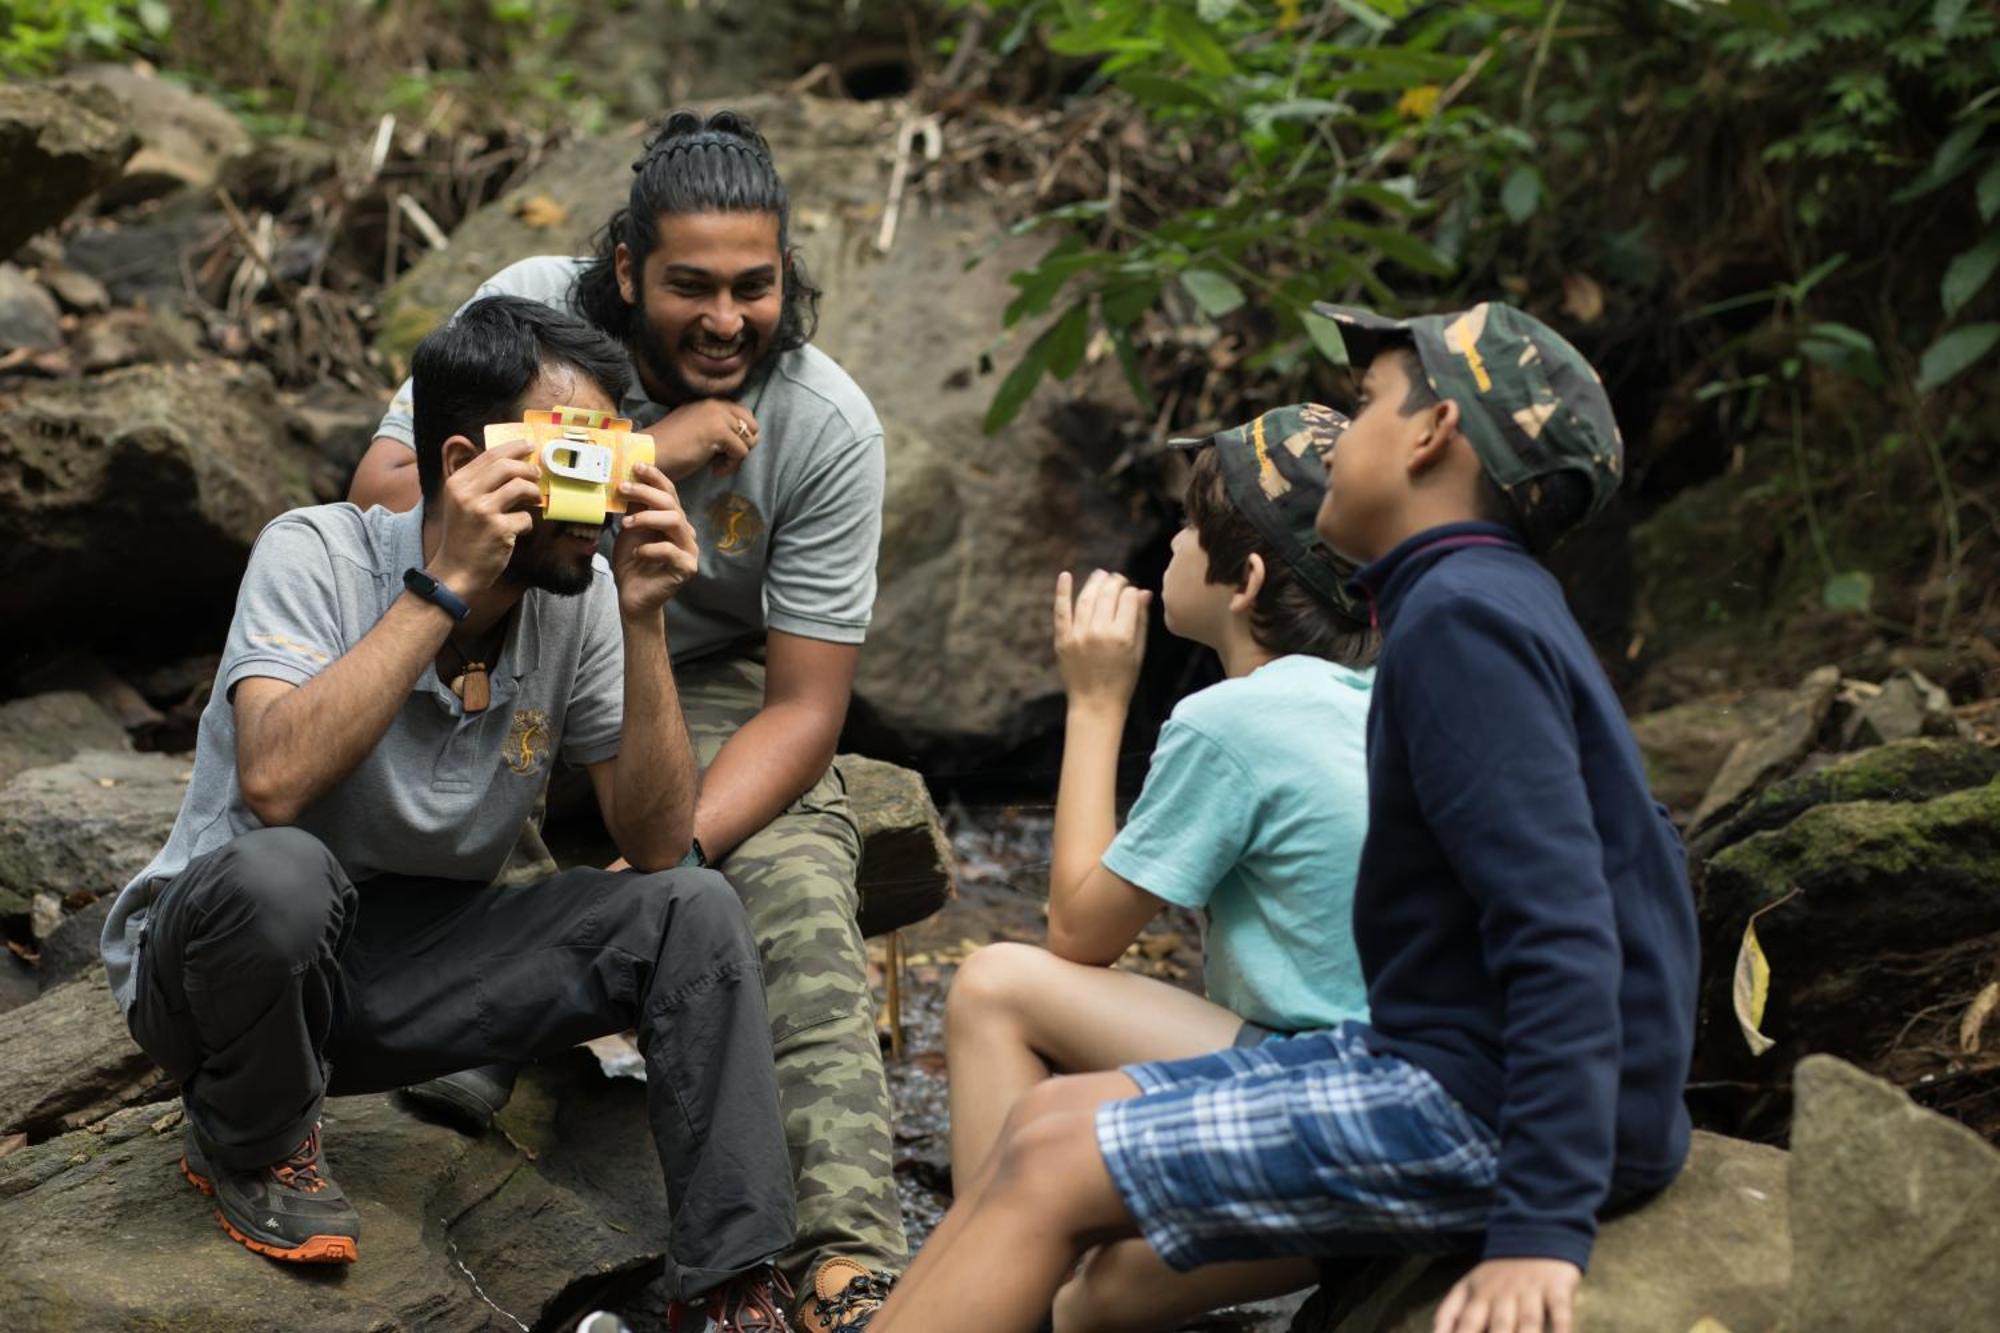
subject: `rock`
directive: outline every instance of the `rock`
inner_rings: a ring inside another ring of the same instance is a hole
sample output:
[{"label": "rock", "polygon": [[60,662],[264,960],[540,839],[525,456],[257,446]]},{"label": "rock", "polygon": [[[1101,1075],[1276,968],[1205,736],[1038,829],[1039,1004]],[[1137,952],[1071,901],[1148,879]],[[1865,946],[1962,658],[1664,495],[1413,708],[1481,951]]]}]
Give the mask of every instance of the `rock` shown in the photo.
[{"label": "rock", "polygon": [[1989,1326],[2000,1303],[2000,1154],[1971,1131],[1915,1105],[1895,1087],[1828,1056],[1810,1056],[1794,1072],[1795,1105],[1790,1166],[1790,1224],[1794,1250],[1790,1328],[1815,1333],[1874,1333],[1883,1329],[1955,1330]]},{"label": "rock", "polygon": [[[817,343],[846,367],[869,394],[884,424],[888,475],[878,601],[855,687],[864,717],[904,751],[967,738],[1008,744],[1049,722],[1045,703],[1060,688],[1047,643],[1047,599],[1055,574],[1064,568],[1123,567],[1152,532],[1142,510],[1104,475],[1118,444],[1110,413],[1128,402],[1124,388],[1045,387],[1010,427],[989,438],[980,426],[995,385],[1030,331],[1018,329],[993,368],[987,358],[1003,335],[1000,315],[1016,293],[1007,276],[1045,248],[1036,237],[1010,237],[979,267],[965,271],[966,254],[1006,229],[982,199],[906,208],[889,255],[874,248],[898,120],[894,108],[802,97],[737,98],[768,136],[794,202],[793,235],[824,295]],[[628,133],[587,140],[567,148],[509,193],[465,219],[446,251],[428,256],[383,294],[382,350],[398,360],[495,270],[527,254],[583,252],[592,234],[625,198],[640,140]],[[525,200],[549,196],[565,210],[553,225],[536,225]],[[911,356],[911,330],[922,330],[923,356]]]},{"label": "rock", "polygon": [[0,1017],[0,1065],[8,1074],[0,1084],[0,1136],[23,1132],[36,1139],[94,1122],[120,1108],[157,1095],[166,1080],[130,1037],[101,968],[97,968]]},{"label": "rock", "polygon": [[116,751],[126,748],[126,732],[114,717],[88,695],[80,691],[56,691],[0,703],[0,785],[27,769],[61,763],[84,750]]},{"label": "rock", "polygon": [[[1692,1333],[1704,1317],[1738,1333],[1759,1333],[1773,1327],[1785,1312],[1792,1261],[1786,1229],[1786,1153],[1774,1148],[1697,1131],[1687,1167],[1676,1182],[1644,1207],[1603,1222],[1577,1303],[1577,1326],[1591,1333]],[[1342,1266],[1347,1280],[1323,1287],[1292,1325],[1292,1333],[1430,1333],[1436,1307],[1469,1263],[1463,1259],[1378,1260]]]},{"label": "rock", "polygon": [[1897,671],[1884,682],[1877,693],[1855,707],[1842,727],[1841,749],[1852,750],[1923,736],[1956,736],[1960,731],[1948,693],[1918,671],[1905,669]]},{"label": "rock", "polygon": [[1792,771],[1816,744],[1842,680],[1838,668],[1825,665],[1811,672],[1793,695],[1774,725],[1763,731],[1746,737],[1734,746],[1689,823],[1691,834],[1732,812],[1758,788]]},{"label": "rock", "polygon": [[956,890],[956,867],[950,843],[921,774],[892,764],[851,754],[836,759],[863,842],[857,885],[861,902],[859,919],[864,937],[881,934],[910,925],[938,911]]},{"label": "rock", "polygon": [[167,656],[182,645],[212,647],[222,636],[249,548],[270,517],[310,501],[311,452],[290,439],[266,371],[223,362],[177,367],[137,367],[78,382],[36,384],[0,405],[0,616],[17,651],[44,642],[68,647],[133,642],[136,636],[155,633],[154,649]]},{"label": "rock", "polygon": [[[2000,940],[2000,781],[1918,803],[1861,801],[1810,808],[1782,828],[1754,834],[1718,853],[1708,865],[1702,892],[1704,1036],[1697,1041],[1695,1081],[1737,1079],[1769,1085],[1781,1093],[1787,1059],[1812,1050],[1839,1055],[1907,1085],[1958,1069],[1956,1024],[1967,1000],[1989,980],[1993,950]],[[1730,997],[1734,964],[1746,924],[1761,910],[1754,927],[1770,969],[1768,1005],[1761,1028],[1780,1048],[1754,1061],[1737,1030]]]},{"label": "rock", "polygon": [[179,364],[197,359],[203,350],[202,329],[190,318],[176,310],[127,307],[108,312],[83,324],[77,335],[74,349],[80,371],[92,375],[138,363]]},{"label": "rock", "polygon": [[[0,912],[24,910],[35,892],[108,894],[121,888],[164,846],[185,791],[189,767],[185,757],[112,751],[85,751],[65,763],[19,772],[0,791]],[[8,909],[9,899],[19,899],[21,907]]]},{"label": "rock", "polygon": [[1713,827],[1692,845],[1696,854],[1704,859],[1753,834],[1783,827],[1803,812],[1817,806],[1857,801],[1915,802],[1986,784],[2000,774],[2000,751],[1962,739],[1920,738],[1900,741],[1841,757],[1824,767],[1786,777],[1757,793],[1735,817]]},{"label": "rock", "polygon": [[0,263],[0,350],[24,348],[33,351],[53,351],[65,345],[56,301],[45,288],[13,264]]},{"label": "rock", "polygon": [[83,200],[114,180],[138,144],[116,99],[96,87],[55,84],[0,84],[0,179],[8,182],[8,206],[0,223],[0,259],[10,256],[32,235],[63,220]]},{"label": "rock", "polygon": [[125,164],[122,176],[105,188],[105,204],[120,207],[157,198],[184,188],[205,190],[215,185],[225,169],[251,151],[251,137],[232,114],[214,102],[153,74],[126,65],[96,64],[74,70],[72,77],[106,89],[129,108],[130,120],[139,135],[139,148]]},{"label": "rock", "polygon": [[181,1126],[176,1104],[155,1102],[0,1159],[0,1326],[11,1328],[199,1328],[208,1333],[330,1333],[361,1329],[554,1329],[657,1272],[669,1216],[643,1114],[643,1088],[630,1081],[605,1082],[580,1053],[526,1073],[497,1131],[476,1140],[411,1117],[382,1095],[328,1099],[324,1116],[327,1162],[361,1212],[360,1262],[336,1273],[312,1274],[257,1259],[223,1236],[206,1204],[180,1179]]},{"label": "rock", "polygon": [[168,199],[138,215],[118,219],[83,219],[66,234],[62,255],[64,264],[101,282],[117,305],[145,302],[156,310],[184,304],[187,299],[181,272],[181,255],[203,251],[230,230],[210,197],[190,193]]},{"label": "rock", "polygon": [[1781,718],[1792,692],[1768,689],[1745,692],[1733,691],[1709,695],[1635,718],[1630,725],[1645,761],[1652,794],[1679,819],[1686,820],[1700,803],[1736,744],[1747,738],[1762,733]]},{"label": "rock", "polygon": [[41,992],[46,993],[98,967],[100,963],[99,943],[103,927],[116,895],[107,893],[64,916],[56,929],[38,943],[39,959],[36,969]]},{"label": "rock", "polygon": [[80,313],[94,313],[106,308],[110,301],[109,292],[99,280],[86,273],[60,266],[42,269],[41,281],[65,308]]}]

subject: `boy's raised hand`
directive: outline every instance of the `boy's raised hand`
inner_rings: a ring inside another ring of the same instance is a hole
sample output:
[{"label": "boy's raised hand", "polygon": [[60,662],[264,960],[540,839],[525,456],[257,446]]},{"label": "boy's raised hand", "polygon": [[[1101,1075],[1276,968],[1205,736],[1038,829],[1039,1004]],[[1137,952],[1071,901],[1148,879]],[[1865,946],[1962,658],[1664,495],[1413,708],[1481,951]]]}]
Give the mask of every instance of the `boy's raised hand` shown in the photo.
[{"label": "boy's raised hand", "polygon": [[1575,1265],[1564,1260],[1533,1258],[1490,1259],[1477,1265],[1454,1285],[1437,1311],[1432,1333],[1545,1333],[1572,1333],[1574,1295],[1582,1274]]},{"label": "boy's raised hand", "polygon": [[1054,603],[1054,645],[1063,682],[1072,703],[1102,703],[1125,707],[1133,694],[1144,655],[1151,592],[1133,587],[1123,576],[1100,570],[1092,571],[1072,600],[1073,577],[1066,571],[1057,576]]}]

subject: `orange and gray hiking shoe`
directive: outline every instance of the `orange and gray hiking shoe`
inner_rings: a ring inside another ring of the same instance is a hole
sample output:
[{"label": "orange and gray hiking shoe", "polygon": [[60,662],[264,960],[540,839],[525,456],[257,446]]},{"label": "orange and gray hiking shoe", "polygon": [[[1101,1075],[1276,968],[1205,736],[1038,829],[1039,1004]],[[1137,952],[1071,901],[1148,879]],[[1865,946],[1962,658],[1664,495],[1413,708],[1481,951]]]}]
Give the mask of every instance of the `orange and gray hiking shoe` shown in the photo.
[{"label": "orange and gray hiking shoe", "polygon": [[772,1266],[766,1265],[742,1274],[687,1304],[676,1303],[670,1310],[670,1328],[676,1333],[694,1333],[704,1325],[689,1321],[689,1315],[705,1318],[710,1333],[795,1333],[785,1313],[793,1294],[788,1282]]},{"label": "orange and gray hiking shoe", "polygon": [[303,1142],[285,1160],[252,1170],[238,1170],[212,1163],[191,1123],[185,1133],[181,1171],[195,1188],[214,1199],[216,1220],[230,1237],[256,1253],[283,1261],[303,1263],[353,1263],[358,1257],[359,1215],[324,1168],[319,1124],[315,1124]]},{"label": "orange and gray hiking shoe", "polygon": [[832,1258],[821,1264],[814,1274],[812,1292],[808,1294],[800,1311],[802,1333],[863,1333],[888,1297],[894,1278],[875,1273],[856,1261],[844,1258]]}]

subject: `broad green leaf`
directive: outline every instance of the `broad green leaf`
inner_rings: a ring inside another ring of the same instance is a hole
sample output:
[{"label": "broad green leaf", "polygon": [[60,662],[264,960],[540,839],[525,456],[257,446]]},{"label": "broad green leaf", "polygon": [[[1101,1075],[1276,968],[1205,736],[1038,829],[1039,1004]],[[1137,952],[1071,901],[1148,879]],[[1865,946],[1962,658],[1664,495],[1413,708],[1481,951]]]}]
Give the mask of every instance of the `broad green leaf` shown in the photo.
[{"label": "broad green leaf", "polygon": [[1228,52],[1197,19],[1185,11],[1164,6],[1156,11],[1156,23],[1161,36],[1174,53],[1200,73],[1219,77],[1234,74],[1234,64]]},{"label": "broad green leaf", "polygon": [[2000,155],[1996,155],[1978,181],[1976,188],[1978,206],[1982,222],[1992,222],[1996,214],[2000,214]]},{"label": "broad green leaf", "polygon": [[165,38],[171,26],[172,20],[170,7],[162,0],[139,0],[136,11],[139,22],[148,35],[156,39]]},{"label": "broad green leaf", "polygon": [[1932,23],[1939,34],[1947,39],[1951,37],[1969,5],[1969,0],[1935,0],[1932,9]]},{"label": "broad green leaf", "polygon": [[1783,9],[1769,0],[1728,0],[1728,9],[1735,16],[1770,33],[1784,33],[1790,30],[1790,19]]},{"label": "broad green leaf", "polygon": [[1983,119],[1974,119],[1959,126],[1943,140],[1929,165],[1916,179],[1892,196],[1892,202],[1905,203],[1930,193],[1957,178],[1974,161],[1975,151],[1987,125]]},{"label": "broad green leaf", "polygon": [[1450,277],[1456,267],[1416,235],[1398,229],[1361,224],[1344,219],[1336,219],[1328,224],[1330,230],[1362,241],[1372,246],[1387,258],[1414,271],[1440,277]]},{"label": "broad green leaf", "polygon": [[1347,196],[1364,200],[1383,210],[1408,216],[1420,215],[1431,211],[1435,207],[1432,203],[1418,199],[1405,190],[1395,188],[1393,184],[1358,182],[1343,185],[1337,188]]},{"label": "broad green leaf", "polygon": [[1822,591],[1823,606],[1829,611],[1847,611],[1866,615],[1872,603],[1873,579],[1868,572],[1861,570],[1849,570],[1832,575],[1825,581]]},{"label": "broad green leaf", "polygon": [[1656,193],[1683,174],[1688,164],[1687,159],[1684,155],[1674,154],[1659,159],[1648,172],[1647,187],[1649,192]]},{"label": "broad green leaf", "polygon": [[1037,341],[1045,346],[1044,360],[1049,373],[1057,379],[1066,379],[1075,373],[1081,363],[1087,347],[1089,330],[1088,301],[1078,300]]},{"label": "broad green leaf", "polygon": [[1223,110],[1223,104],[1210,92],[1198,83],[1183,79],[1176,79],[1135,71],[1126,71],[1117,77],[1114,82],[1144,105],[1151,107],[1190,106],[1212,111]]},{"label": "broad green leaf", "polygon": [[1332,365],[1346,366],[1351,363],[1337,322],[1308,309],[1300,314],[1301,323],[1314,346]]},{"label": "broad green leaf", "polygon": [[1983,289],[2000,263],[2000,233],[1995,233],[1973,248],[1957,255],[1950,263],[1941,283],[1941,299],[1947,318],[1953,317]]},{"label": "broad green leaf", "polygon": [[1150,415],[1158,410],[1156,401],[1149,386],[1146,382],[1136,351],[1129,335],[1123,330],[1114,330],[1110,336],[1121,367],[1142,411]]},{"label": "broad green leaf", "polygon": [[1955,329],[1937,339],[1922,355],[1916,387],[1918,393],[1927,394],[1944,386],[1988,354],[2000,340],[2000,322],[1986,322]]},{"label": "broad green leaf", "polygon": [[1520,164],[1510,173],[1502,187],[1500,199],[1504,211],[1515,224],[1525,223],[1538,210],[1542,195],[1542,183],[1540,175],[1530,164]]},{"label": "broad green leaf", "polygon": [[1799,343],[1799,353],[1816,363],[1878,388],[1884,382],[1874,341],[1866,333],[1847,325],[1831,322],[1818,322],[1809,327]]},{"label": "broad green leaf", "polygon": [[1212,317],[1220,317],[1228,314],[1243,306],[1247,298],[1241,288],[1229,278],[1212,270],[1196,268],[1180,273],[1180,281],[1204,313]]},{"label": "broad green leaf", "polygon": [[992,399],[983,422],[983,430],[990,435],[1012,421],[1030,397],[1046,369],[1044,340],[1037,339],[1005,378]]},{"label": "broad green leaf", "polygon": [[1237,7],[1238,0],[1197,0],[1197,14],[1203,23],[1214,24],[1218,23]]},{"label": "broad green leaf", "polygon": [[1100,313],[1105,323],[1113,329],[1125,329],[1136,323],[1157,300],[1160,292],[1160,282],[1151,279],[1106,290],[1100,298]]}]

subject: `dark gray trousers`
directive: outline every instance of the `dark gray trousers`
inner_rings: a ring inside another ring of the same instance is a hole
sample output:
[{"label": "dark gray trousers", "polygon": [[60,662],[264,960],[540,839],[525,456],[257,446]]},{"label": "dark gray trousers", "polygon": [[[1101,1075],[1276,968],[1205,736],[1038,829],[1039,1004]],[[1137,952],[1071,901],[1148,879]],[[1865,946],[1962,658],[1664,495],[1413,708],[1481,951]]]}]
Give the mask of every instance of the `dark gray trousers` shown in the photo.
[{"label": "dark gray trousers", "polygon": [[737,895],[719,873],[698,868],[645,874],[574,868],[533,886],[506,888],[390,876],[355,887],[322,843],[297,828],[255,830],[190,864],[155,898],[142,939],[131,1029],[142,1048],[181,1084],[186,1114],[217,1159],[236,1168],[261,1167],[290,1153],[316,1121],[323,1096],[381,1091],[479,1064],[551,1055],[592,1037],[636,1027],[646,1060],[649,1115],[673,1213],[668,1278],[685,1299],[773,1257],[794,1233],[793,1182],[779,1109],[758,951]]}]

